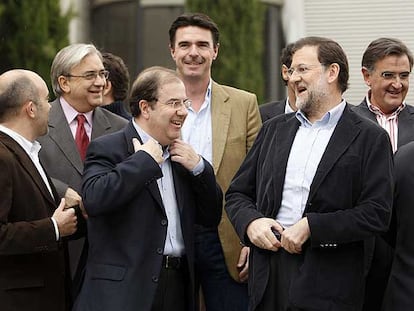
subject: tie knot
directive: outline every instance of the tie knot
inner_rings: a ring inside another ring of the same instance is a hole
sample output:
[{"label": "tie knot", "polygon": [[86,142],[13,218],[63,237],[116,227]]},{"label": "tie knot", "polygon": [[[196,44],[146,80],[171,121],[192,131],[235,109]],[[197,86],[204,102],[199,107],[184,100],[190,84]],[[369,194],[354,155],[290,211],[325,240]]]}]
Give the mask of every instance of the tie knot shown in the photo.
[{"label": "tie knot", "polygon": [[86,117],[82,114],[78,114],[76,118],[77,118],[77,121],[79,125],[83,125],[85,123],[86,119]]}]

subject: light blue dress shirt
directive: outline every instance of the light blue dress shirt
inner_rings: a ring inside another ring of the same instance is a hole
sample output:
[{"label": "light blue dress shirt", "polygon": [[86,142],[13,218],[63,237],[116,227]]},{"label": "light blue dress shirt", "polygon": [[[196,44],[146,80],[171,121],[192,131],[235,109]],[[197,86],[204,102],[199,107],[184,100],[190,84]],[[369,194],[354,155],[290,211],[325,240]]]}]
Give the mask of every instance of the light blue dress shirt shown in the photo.
[{"label": "light blue dress shirt", "polygon": [[285,228],[292,226],[301,219],[308,199],[310,188],[318,166],[336,126],[344,110],[346,104],[344,100],[339,104],[325,114],[321,119],[312,124],[300,110],[296,112],[296,118],[300,121],[300,125],[293,142],[287,164],[284,186],[282,196],[281,206],[275,219]]},{"label": "light blue dress shirt", "polygon": [[[168,255],[180,257],[185,254],[184,240],[182,235],[180,214],[178,209],[170,159],[168,148],[163,148],[163,155],[164,161],[160,166],[163,175],[164,176],[157,180],[158,187],[160,192],[166,214],[168,220],[166,241],[164,247],[164,255]],[[138,133],[141,138],[143,143],[145,143],[151,138],[133,119],[133,124]]]}]

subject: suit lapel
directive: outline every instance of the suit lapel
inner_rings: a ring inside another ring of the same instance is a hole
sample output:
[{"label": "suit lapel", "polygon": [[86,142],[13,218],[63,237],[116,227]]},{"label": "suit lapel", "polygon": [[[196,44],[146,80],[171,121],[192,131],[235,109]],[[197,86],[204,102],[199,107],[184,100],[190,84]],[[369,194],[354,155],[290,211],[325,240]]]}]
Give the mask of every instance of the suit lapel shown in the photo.
[{"label": "suit lapel", "polygon": [[347,105],[335,129],[323,155],[319,164],[315,175],[311,185],[308,201],[311,201],[314,195],[325,178],[335,164],[344,152],[346,151],[360,131],[359,127],[355,125],[357,121],[354,118],[354,111],[353,113]]},{"label": "suit lapel", "polygon": [[[0,132],[0,136],[2,141],[7,148],[14,154],[17,160],[27,172],[30,177],[36,185],[46,200],[53,206],[56,204],[55,199],[51,194],[48,189],[41,176],[34,164],[30,158],[21,146],[9,136],[5,134]],[[48,177],[50,186],[54,189],[51,182]]]},{"label": "suit lapel", "polygon": [[211,114],[212,116],[212,139],[213,143],[212,148],[214,173],[216,174],[220,166],[223,156],[227,138],[229,129],[231,114],[231,109],[230,105],[226,104],[229,99],[228,93],[219,85],[213,81],[212,84]]},{"label": "suit lapel", "polygon": [[81,159],[68,123],[60,103],[58,99],[52,103],[51,111],[49,117],[49,135],[52,140],[57,144],[62,151],[66,157],[81,175],[83,171],[83,163]]},{"label": "suit lapel", "polygon": [[398,116],[398,144],[397,146],[399,147],[413,140],[414,138],[414,108],[410,106],[407,105],[400,113]]},{"label": "suit lapel", "polygon": [[273,151],[269,153],[274,155],[270,172],[275,175],[274,193],[280,194],[279,202],[275,202],[276,206],[280,206],[285,178],[287,163],[292,145],[298,129],[300,123],[294,115],[295,114],[288,114],[284,116],[286,121],[278,123],[276,128],[275,135],[275,141],[271,142]]},{"label": "suit lapel", "polygon": [[101,107],[96,107],[93,114],[92,135],[91,134],[93,140],[94,139],[107,133],[111,128],[111,124],[110,122],[104,114]]},{"label": "suit lapel", "polygon": [[369,110],[368,105],[366,101],[366,99],[365,97],[361,104],[357,107],[360,114],[365,117],[375,122],[376,123],[378,123],[377,119],[375,114]]},{"label": "suit lapel", "polygon": [[[138,138],[141,144],[143,143],[141,138],[136,131],[132,123],[132,121],[130,121],[124,130],[126,140],[127,148],[129,155],[131,155],[135,152],[134,149],[132,141],[133,138]],[[159,190],[157,181],[156,180],[154,181],[149,183],[147,187],[152,196],[162,209],[164,209],[164,205],[163,204],[161,195]]]}]

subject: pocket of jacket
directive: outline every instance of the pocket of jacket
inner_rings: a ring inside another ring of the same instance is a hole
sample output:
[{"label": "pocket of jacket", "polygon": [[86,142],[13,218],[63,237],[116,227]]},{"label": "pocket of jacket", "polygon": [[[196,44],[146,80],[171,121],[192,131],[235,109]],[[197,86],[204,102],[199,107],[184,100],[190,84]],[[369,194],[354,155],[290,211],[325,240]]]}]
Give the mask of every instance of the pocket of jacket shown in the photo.
[{"label": "pocket of jacket", "polygon": [[121,266],[110,265],[104,264],[93,264],[91,267],[91,279],[99,279],[106,280],[119,281],[123,280],[126,272],[126,268]]}]

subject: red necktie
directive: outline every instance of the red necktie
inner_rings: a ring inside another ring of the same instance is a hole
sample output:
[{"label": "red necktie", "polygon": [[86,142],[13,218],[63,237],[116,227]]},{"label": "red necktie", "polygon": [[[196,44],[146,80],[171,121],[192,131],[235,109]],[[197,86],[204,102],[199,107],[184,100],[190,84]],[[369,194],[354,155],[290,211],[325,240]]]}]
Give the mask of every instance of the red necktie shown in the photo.
[{"label": "red necktie", "polygon": [[89,137],[88,137],[85,129],[84,124],[86,120],[85,116],[82,114],[78,114],[76,118],[78,123],[76,132],[75,137],[75,142],[79,151],[82,160],[86,159],[85,158],[87,147],[89,143]]}]

